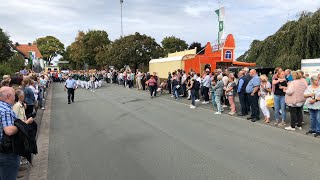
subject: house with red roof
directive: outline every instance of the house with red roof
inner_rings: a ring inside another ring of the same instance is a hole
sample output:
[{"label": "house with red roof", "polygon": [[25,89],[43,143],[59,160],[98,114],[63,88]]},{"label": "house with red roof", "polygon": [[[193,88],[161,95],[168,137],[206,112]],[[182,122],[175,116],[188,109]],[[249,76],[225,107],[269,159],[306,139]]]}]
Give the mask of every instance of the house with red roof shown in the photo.
[{"label": "house with red roof", "polygon": [[24,44],[20,44],[16,43],[15,46],[17,50],[21,52],[27,57],[29,57],[29,53],[31,52],[35,52],[35,55],[36,59],[42,59],[43,57],[38,48],[36,44],[30,44],[32,43]]},{"label": "house with red roof", "polygon": [[44,67],[43,57],[36,44],[32,44],[30,43],[26,44],[22,44],[16,43],[14,47],[14,49],[21,53],[29,60],[31,55],[35,56],[31,59],[35,60],[33,62],[33,69],[39,69],[36,71],[41,71],[42,67],[43,69]]}]

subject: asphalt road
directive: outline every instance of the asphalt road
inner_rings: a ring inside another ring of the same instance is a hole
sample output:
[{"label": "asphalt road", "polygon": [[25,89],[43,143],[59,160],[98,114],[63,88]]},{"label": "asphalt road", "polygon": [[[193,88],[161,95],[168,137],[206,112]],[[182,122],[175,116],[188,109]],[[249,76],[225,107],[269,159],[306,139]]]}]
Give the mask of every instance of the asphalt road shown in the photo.
[{"label": "asphalt road", "polygon": [[176,180],[251,179],[309,179],[319,179],[320,175],[320,139],[291,132],[258,123],[254,123],[226,115],[214,115],[212,111],[203,108],[189,109],[188,105],[161,97],[151,99],[147,93],[126,89],[120,86],[105,86],[94,93],[80,89],[76,91],[76,103],[68,105],[62,85],[56,83],[53,88],[49,153],[49,159],[48,180],[55,180],[145,180]]}]

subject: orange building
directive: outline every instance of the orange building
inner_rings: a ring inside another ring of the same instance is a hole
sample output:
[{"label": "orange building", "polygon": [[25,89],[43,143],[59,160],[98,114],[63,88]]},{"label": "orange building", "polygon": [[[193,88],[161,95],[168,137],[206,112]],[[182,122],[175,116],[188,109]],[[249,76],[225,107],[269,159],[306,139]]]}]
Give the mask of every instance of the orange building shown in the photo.
[{"label": "orange building", "polygon": [[203,73],[201,72],[205,70],[205,67],[211,67],[211,71],[218,68],[224,68],[222,69],[232,66],[256,66],[256,63],[251,63],[241,62],[235,61],[235,42],[234,38],[232,34],[229,34],[226,39],[225,42],[220,45],[220,47],[217,46],[212,48],[211,43],[208,42],[205,48],[205,50],[204,54],[198,54],[194,56],[190,56],[185,59],[184,60],[184,69],[186,72],[190,72],[192,70],[198,73]]}]

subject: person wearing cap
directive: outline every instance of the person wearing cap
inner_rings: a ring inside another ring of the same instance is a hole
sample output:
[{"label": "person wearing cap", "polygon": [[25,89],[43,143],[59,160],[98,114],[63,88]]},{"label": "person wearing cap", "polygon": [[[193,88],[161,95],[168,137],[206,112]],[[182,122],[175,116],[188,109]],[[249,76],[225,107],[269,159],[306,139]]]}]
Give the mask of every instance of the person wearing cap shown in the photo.
[{"label": "person wearing cap", "polygon": [[75,80],[73,79],[71,73],[70,75],[69,73],[68,78],[65,83],[65,89],[64,89],[65,91],[68,90],[67,93],[68,91],[68,104],[70,104],[72,100],[73,103],[74,101],[74,92],[76,88],[77,85]]}]

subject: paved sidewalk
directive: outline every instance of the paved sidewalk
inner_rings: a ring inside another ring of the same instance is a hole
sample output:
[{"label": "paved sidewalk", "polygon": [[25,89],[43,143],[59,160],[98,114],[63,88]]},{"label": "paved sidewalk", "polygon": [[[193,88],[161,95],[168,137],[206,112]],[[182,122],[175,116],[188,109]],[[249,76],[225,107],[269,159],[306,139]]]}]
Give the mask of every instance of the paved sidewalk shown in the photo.
[{"label": "paved sidewalk", "polygon": [[33,156],[32,163],[32,167],[29,163],[26,167],[28,168],[25,171],[21,172],[24,176],[22,178],[18,178],[18,180],[46,180],[47,178],[48,155],[49,137],[50,121],[51,107],[52,87],[47,89],[47,94],[48,92],[45,102],[45,108],[47,109],[43,110],[39,109],[38,112],[35,122],[36,121],[38,125],[37,143],[38,147],[38,154]]}]

